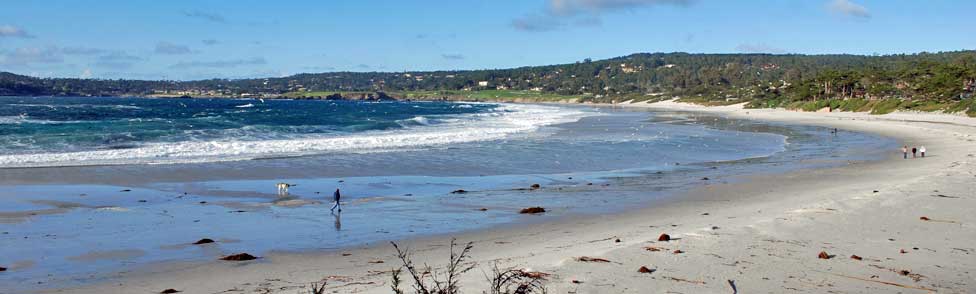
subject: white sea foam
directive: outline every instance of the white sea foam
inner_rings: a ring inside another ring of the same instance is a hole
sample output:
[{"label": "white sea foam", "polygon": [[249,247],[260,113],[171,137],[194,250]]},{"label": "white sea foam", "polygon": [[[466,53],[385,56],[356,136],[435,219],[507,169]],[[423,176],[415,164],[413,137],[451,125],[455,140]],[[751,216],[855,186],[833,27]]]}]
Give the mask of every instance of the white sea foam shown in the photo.
[{"label": "white sea foam", "polygon": [[111,105],[89,104],[66,104],[62,105],[42,104],[16,103],[12,103],[10,104],[6,104],[7,106],[30,107],[38,107],[54,109],[61,108],[102,108],[125,109],[140,109],[142,108],[137,106],[131,105]]},{"label": "white sea foam", "polygon": [[376,131],[347,135],[313,135],[294,139],[190,141],[163,143],[150,143],[134,148],[55,153],[0,155],[0,167],[38,167],[125,164],[157,164],[230,161],[339,152],[372,152],[417,149],[469,142],[496,140],[519,134],[531,132],[545,126],[576,121],[585,116],[588,112],[567,108],[551,106],[503,104],[490,112],[464,115],[440,124],[425,125],[394,131]]},{"label": "white sea foam", "polygon": [[42,120],[32,119],[25,115],[18,116],[0,116],[0,125],[26,124],[63,124],[80,123],[84,123],[84,121],[64,121]]},{"label": "white sea foam", "polygon": [[404,127],[408,127],[416,125],[430,125],[431,123],[429,119],[423,116],[416,116],[416,117],[409,119],[397,121],[397,123]]}]

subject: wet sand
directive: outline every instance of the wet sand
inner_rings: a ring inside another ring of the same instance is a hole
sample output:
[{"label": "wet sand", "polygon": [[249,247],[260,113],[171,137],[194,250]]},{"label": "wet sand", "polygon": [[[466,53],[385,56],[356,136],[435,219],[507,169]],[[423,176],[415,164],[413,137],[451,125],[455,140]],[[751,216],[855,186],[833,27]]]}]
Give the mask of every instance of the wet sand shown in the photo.
[{"label": "wet sand", "polygon": [[[924,159],[901,160],[898,146],[891,146],[889,159],[875,162],[851,162],[845,166],[734,178],[718,177],[672,201],[625,213],[571,217],[458,234],[448,234],[404,241],[400,244],[412,249],[416,263],[445,264],[450,237],[475,244],[471,255],[478,268],[462,277],[464,291],[481,292],[487,284],[482,273],[495,264],[549,273],[547,284],[550,293],[733,293],[733,286],[742,293],[823,292],[860,293],[966,293],[976,291],[976,227],[972,207],[976,207],[976,133],[976,120],[946,115],[896,113],[882,116],[846,113],[799,113],[780,110],[747,110],[736,107],[703,108],[667,102],[651,105],[629,105],[674,110],[701,111],[732,117],[823,126],[870,133],[901,139],[906,145],[925,145],[930,153]],[[246,292],[297,293],[313,282],[328,282],[329,293],[389,293],[389,270],[398,267],[390,245],[370,244],[326,253],[269,253],[254,261],[179,263],[165,264],[122,274],[99,285],[49,291],[60,293],[152,293],[171,288],[190,293]],[[580,256],[604,258],[608,263],[577,262]],[[669,242],[656,241],[663,232],[674,238]],[[637,272],[643,266],[653,270],[652,274]],[[817,258],[822,251],[828,259]]]}]

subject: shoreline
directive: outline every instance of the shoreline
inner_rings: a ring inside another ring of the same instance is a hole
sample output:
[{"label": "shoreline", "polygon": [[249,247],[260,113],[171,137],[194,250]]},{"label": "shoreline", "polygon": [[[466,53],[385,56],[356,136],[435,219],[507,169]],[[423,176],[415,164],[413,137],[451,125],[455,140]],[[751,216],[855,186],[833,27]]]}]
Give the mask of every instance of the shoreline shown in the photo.
[{"label": "shoreline", "polygon": [[[951,292],[974,290],[972,250],[974,217],[964,209],[975,201],[966,194],[972,190],[972,137],[976,135],[976,122],[944,115],[899,114],[884,116],[845,113],[835,114],[798,113],[779,110],[737,109],[733,107],[707,108],[670,103],[623,106],[706,112],[733,117],[816,125],[868,132],[926,145],[932,154],[927,159],[906,161],[891,159],[878,162],[754,177],[742,182],[711,184],[687,192],[675,202],[622,214],[588,216],[533,224],[517,228],[499,228],[456,234],[460,242],[474,241],[473,259],[485,271],[495,261],[502,267],[517,266],[552,274],[546,285],[555,293],[637,292],[649,288],[689,293],[731,291],[725,280],[734,280],[743,291],[830,290],[859,292],[911,290],[885,283]],[[388,271],[396,266],[389,244],[377,244],[329,253],[271,254],[263,260],[241,264],[203,263],[134,276],[110,283],[44,292],[101,293],[154,292],[172,288],[190,293],[209,293],[238,289],[248,292],[265,289],[273,293],[295,293],[312,282],[327,281],[331,292],[389,293]],[[416,261],[440,265],[446,257],[447,236],[436,236],[401,242],[414,250]],[[461,277],[464,288],[479,291],[486,282],[477,272]],[[581,256],[604,257],[614,262],[607,264],[580,263],[572,259]],[[662,232],[681,239],[669,243],[654,242]],[[838,256],[828,260],[816,259],[821,250]],[[658,253],[641,249],[646,245],[670,249]],[[636,272],[641,265],[657,270],[649,275]],[[955,223],[924,222],[918,219],[923,216]],[[848,259],[849,255],[863,256],[862,262]],[[958,198],[931,197],[931,192]],[[676,247],[686,253],[671,254]]]}]

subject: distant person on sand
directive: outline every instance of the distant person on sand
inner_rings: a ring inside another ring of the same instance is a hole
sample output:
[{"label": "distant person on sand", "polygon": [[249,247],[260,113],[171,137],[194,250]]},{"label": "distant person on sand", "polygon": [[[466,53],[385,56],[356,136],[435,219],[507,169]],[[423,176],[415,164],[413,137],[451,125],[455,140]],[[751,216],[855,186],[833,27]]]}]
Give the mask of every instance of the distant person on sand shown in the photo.
[{"label": "distant person on sand", "polygon": [[907,145],[904,145],[902,149],[903,154],[903,158],[906,159],[907,159],[908,149],[907,150]]},{"label": "distant person on sand", "polygon": [[920,153],[923,158],[925,157],[926,149],[924,146],[921,146],[919,150]]},{"label": "distant person on sand", "polygon": [[917,158],[917,148],[915,147],[913,147],[911,151],[912,151],[913,157],[913,158]]},{"label": "distant person on sand", "polygon": [[337,188],[333,195],[335,204],[334,205],[331,209],[333,211],[337,208],[340,213],[342,210],[340,204],[340,197],[341,197],[339,189]]}]

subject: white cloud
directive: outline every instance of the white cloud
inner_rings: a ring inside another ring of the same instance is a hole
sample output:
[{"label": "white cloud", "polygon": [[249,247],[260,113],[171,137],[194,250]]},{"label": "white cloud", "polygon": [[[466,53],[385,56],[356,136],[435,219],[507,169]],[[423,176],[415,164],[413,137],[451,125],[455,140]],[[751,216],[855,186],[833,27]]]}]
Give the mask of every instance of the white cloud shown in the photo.
[{"label": "white cloud", "polygon": [[102,54],[108,52],[108,50],[98,48],[82,47],[65,47],[60,49],[61,53],[68,55],[93,55]]},{"label": "white cloud", "polygon": [[12,37],[29,38],[34,37],[21,28],[10,25],[0,25],[0,37]]},{"label": "white cloud", "polygon": [[748,43],[744,43],[737,46],[735,50],[742,53],[762,53],[783,54],[788,52],[781,48],[774,47],[764,44],[760,43],[756,44]]},{"label": "white cloud", "polygon": [[145,58],[133,55],[131,55],[121,51],[115,51],[101,56],[100,56],[95,59],[95,66],[102,68],[127,69],[133,67],[138,62],[144,61]]},{"label": "white cloud", "polygon": [[263,57],[254,57],[256,58],[228,60],[212,61],[199,61],[181,62],[170,66],[170,68],[175,69],[200,68],[226,68],[250,65],[262,65],[268,63]]},{"label": "white cloud", "polygon": [[442,58],[449,60],[461,60],[465,59],[465,56],[461,54],[441,54]]},{"label": "white cloud", "polygon": [[189,47],[182,45],[175,44],[167,42],[160,42],[156,44],[154,52],[158,54],[174,55],[178,55],[189,54],[193,52]]},{"label": "white cloud", "polygon": [[694,0],[548,0],[548,8],[552,13],[562,15],[569,15],[583,13],[598,13],[611,10],[625,9],[645,6],[660,5],[672,5],[685,6],[691,4]]},{"label": "white cloud", "polygon": [[557,30],[565,26],[565,23],[553,16],[533,14],[512,20],[511,25],[518,30],[530,32],[541,32]]},{"label": "white cloud", "polygon": [[529,14],[515,19],[510,23],[513,28],[524,31],[533,32],[540,32],[557,30],[570,26],[589,27],[602,25],[601,15],[612,11],[643,8],[658,5],[687,6],[692,4],[698,0],[546,0],[546,9],[540,13]]},{"label": "white cloud", "polygon": [[182,15],[193,18],[197,18],[213,22],[220,23],[225,23],[227,22],[226,18],[219,14],[207,12],[199,11],[184,11]]},{"label": "white cloud", "polygon": [[863,6],[852,2],[848,0],[835,0],[828,4],[829,9],[834,12],[842,15],[860,18],[870,18],[871,16],[870,12]]},{"label": "white cloud", "polygon": [[65,62],[63,57],[56,48],[41,48],[31,47],[29,48],[19,48],[11,52],[0,55],[0,65],[11,66],[19,66],[23,67],[38,64],[59,64]]}]

